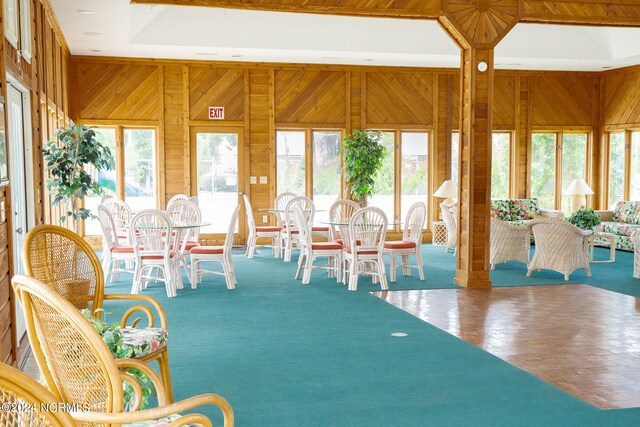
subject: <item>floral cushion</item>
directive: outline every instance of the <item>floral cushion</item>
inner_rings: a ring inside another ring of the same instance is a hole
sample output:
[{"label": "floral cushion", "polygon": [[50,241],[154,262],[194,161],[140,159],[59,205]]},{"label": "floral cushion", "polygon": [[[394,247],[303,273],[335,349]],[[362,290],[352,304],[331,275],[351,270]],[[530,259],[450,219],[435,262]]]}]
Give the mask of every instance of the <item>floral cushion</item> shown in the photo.
[{"label": "floral cushion", "polygon": [[618,222],[602,222],[596,227],[595,231],[601,232],[605,232],[610,233],[621,236],[626,236],[630,237],[633,232],[640,229],[640,225],[633,224],[629,224]]},{"label": "floral cushion", "polygon": [[640,201],[619,201],[616,206],[614,210],[612,221],[616,222],[620,222],[630,224],[640,224]]},{"label": "floral cushion", "polygon": [[536,215],[540,214],[540,210],[537,198],[532,198],[528,199],[515,199],[511,200],[511,220],[528,220],[533,219]]},{"label": "floral cushion", "polygon": [[[121,425],[124,427],[168,427],[172,421],[178,419],[181,415],[170,415],[172,416],[162,418],[160,419],[144,421],[140,422],[128,423]],[[185,424],[184,427],[201,427],[201,424]]]},{"label": "floral cushion", "polygon": [[117,355],[118,358],[141,358],[166,346],[168,338],[168,333],[165,329],[159,328],[128,328],[120,329],[123,337],[124,345]]},{"label": "floral cushion", "polygon": [[492,199],[491,201],[490,210],[491,216],[501,220],[507,221],[511,221],[511,200],[507,199]]}]

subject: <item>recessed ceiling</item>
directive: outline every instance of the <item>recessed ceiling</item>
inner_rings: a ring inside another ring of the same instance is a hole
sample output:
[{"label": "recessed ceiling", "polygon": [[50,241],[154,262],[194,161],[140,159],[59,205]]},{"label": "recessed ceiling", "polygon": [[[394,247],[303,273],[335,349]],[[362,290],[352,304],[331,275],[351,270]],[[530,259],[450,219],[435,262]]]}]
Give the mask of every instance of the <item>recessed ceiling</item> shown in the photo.
[{"label": "recessed ceiling", "polygon": [[[52,0],[52,5],[72,54],[77,55],[233,61],[440,67],[459,67],[459,50],[435,21],[338,16],[181,6],[155,6],[132,4],[127,0]],[[495,49],[495,68],[504,69],[599,71],[606,68],[617,68],[640,63],[640,28],[627,28],[518,24]]]}]

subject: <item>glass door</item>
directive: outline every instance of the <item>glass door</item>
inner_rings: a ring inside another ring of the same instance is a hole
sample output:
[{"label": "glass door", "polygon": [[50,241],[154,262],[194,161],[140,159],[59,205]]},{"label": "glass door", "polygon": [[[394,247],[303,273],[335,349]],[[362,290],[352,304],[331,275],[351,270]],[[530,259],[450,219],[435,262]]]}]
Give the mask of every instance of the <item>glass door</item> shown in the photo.
[{"label": "glass door", "polygon": [[[202,214],[202,221],[211,224],[200,229],[202,239],[223,240],[227,230],[230,218],[235,208],[239,203],[239,196],[244,187],[240,181],[241,174],[241,163],[243,148],[243,128],[198,127],[192,129],[192,157],[191,161],[192,181],[192,193],[198,197],[198,201]],[[244,241],[244,210],[241,211],[236,232],[240,238]]]}]

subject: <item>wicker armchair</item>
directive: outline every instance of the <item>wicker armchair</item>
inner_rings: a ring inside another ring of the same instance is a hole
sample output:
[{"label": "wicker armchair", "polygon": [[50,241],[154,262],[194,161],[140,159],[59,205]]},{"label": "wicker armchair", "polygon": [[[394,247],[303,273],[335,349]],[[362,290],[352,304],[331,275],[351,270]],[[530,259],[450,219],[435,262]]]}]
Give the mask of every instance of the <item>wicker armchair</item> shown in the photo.
[{"label": "wicker armchair", "polygon": [[447,234],[447,239],[445,247],[445,252],[449,252],[451,248],[454,249],[454,257],[456,253],[457,241],[457,206],[450,206],[443,202],[440,204],[442,216],[445,223]]},{"label": "wicker armchair", "polygon": [[[222,410],[226,426],[233,426],[233,413],[229,404],[221,396],[210,394],[199,395],[173,404],[167,404],[167,398],[158,375],[147,365],[136,359],[114,359],[106,344],[92,326],[76,308],[53,289],[33,278],[19,275],[12,278],[12,285],[24,308],[28,335],[34,355],[42,372],[46,386],[60,402],[79,405],[80,411],[70,413],[79,426],[107,426],[154,420],[176,426],[198,423],[211,426],[210,421],[202,415],[194,413],[180,418],[179,412],[207,404],[215,405]],[[137,380],[125,371],[130,368],[139,369],[150,379],[157,391],[158,408],[139,410],[141,399],[141,390]],[[129,412],[125,412],[123,382],[131,383],[135,394]]]},{"label": "wicker armchair", "polygon": [[514,224],[507,221],[504,221],[491,217],[490,242],[490,260],[491,270],[495,269],[495,264],[511,261],[519,261],[528,264],[530,260],[530,229],[528,225],[524,224]]},{"label": "wicker armchair", "polygon": [[[0,404],[2,408],[0,412],[0,425],[4,427],[66,427],[75,425],[69,413],[57,410],[59,399],[41,385],[24,373],[4,363],[0,363]],[[49,412],[44,408],[52,408]],[[30,410],[24,410],[25,406]]]},{"label": "wicker armchair", "polygon": [[[136,304],[127,310],[119,323],[126,334],[126,338],[135,341],[161,338],[166,344],[167,330],[167,320],[163,309],[156,300],[148,296],[125,294],[104,294],[104,274],[96,254],[82,237],[64,228],[53,225],[40,225],[30,230],[26,237],[23,252],[26,274],[48,285],[79,310],[88,309],[99,318],[104,300],[124,301],[129,300]],[[158,364],[169,402],[173,402],[173,395],[169,367],[167,346],[163,345],[156,350],[147,354],[140,353],[136,355],[138,359],[147,362],[155,360]],[[126,326],[132,314],[143,312],[147,318],[148,328],[136,328],[139,318],[132,321],[130,327]],[[154,328],[156,320],[149,306],[156,311],[160,326]]]},{"label": "wicker armchair", "polygon": [[640,230],[636,230],[631,236],[631,240],[634,245],[634,270],[633,277],[639,279],[640,279]]},{"label": "wicker armchair", "polygon": [[565,280],[569,280],[569,276],[575,269],[582,268],[587,272],[587,276],[591,278],[587,248],[588,244],[587,239],[593,232],[582,230],[574,225],[567,222],[548,219],[536,219],[529,223],[535,239],[535,250],[533,258],[528,267],[527,275],[529,278],[534,270],[549,269],[563,274]]}]

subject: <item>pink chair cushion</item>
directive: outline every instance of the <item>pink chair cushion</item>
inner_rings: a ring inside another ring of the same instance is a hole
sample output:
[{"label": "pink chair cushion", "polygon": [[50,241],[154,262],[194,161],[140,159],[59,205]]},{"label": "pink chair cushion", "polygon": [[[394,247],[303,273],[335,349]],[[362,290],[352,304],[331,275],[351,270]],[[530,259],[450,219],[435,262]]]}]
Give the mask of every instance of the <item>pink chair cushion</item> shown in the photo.
[{"label": "pink chair cushion", "polygon": [[195,247],[190,251],[192,255],[205,254],[223,254],[224,252],[224,247],[220,246],[197,246],[199,247]]},{"label": "pink chair cushion", "polygon": [[[142,260],[159,260],[163,259],[163,256],[161,255],[144,255],[140,258],[142,258]],[[174,251],[171,251],[170,254],[170,258],[172,258],[176,255]]]},{"label": "pink chair cushion", "polygon": [[[375,250],[369,250],[365,251],[358,251],[358,254],[367,255],[373,255],[378,254],[379,251]],[[349,247],[342,249],[346,252],[350,254],[352,253],[351,248],[352,247]]]},{"label": "pink chair cushion", "polygon": [[263,227],[256,227],[256,231],[259,232],[277,232],[281,230],[281,228],[280,227],[272,226],[265,226]]},{"label": "pink chair cushion", "polygon": [[414,248],[416,247],[416,243],[411,241],[391,241],[389,242],[385,242],[384,247],[387,249],[409,249]]},{"label": "pink chair cushion", "polygon": [[312,231],[324,231],[328,232],[329,231],[329,227],[325,227],[320,226],[316,227],[312,227]]},{"label": "pink chair cushion", "polygon": [[111,252],[114,253],[134,253],[134,247],[132,246],[119,246],[117,247],[111,248]]},{"label": "pink chair cushion", "polygon": [[342,245],[338,243],[334,242],[318,242],[312,244],[312,249],[315,250],[338,250],[342,249]]}]

